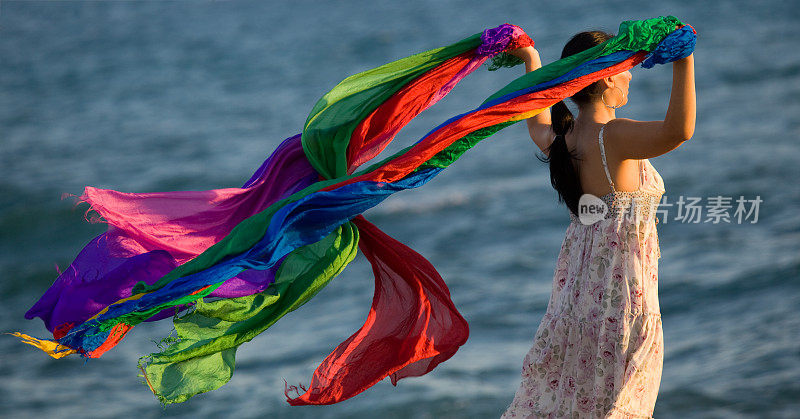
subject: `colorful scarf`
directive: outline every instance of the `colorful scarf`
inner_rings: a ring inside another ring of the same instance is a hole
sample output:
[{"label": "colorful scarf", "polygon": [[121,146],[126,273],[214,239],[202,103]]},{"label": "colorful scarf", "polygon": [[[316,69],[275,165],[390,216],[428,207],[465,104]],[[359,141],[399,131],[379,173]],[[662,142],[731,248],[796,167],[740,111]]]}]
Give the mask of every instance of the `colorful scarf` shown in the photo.
[{"label": "colorful scarf", "polygon": [[91,241],[25,316],[41,318],[54,339],[42,340],[19,333],[14,334],[56,358],[75,353],[87,358],[97,358],[117,344],[134,325],[172,316],[176,335],[163,339],[160,351],[141,358],[139,366],[147,384],[163,404],[179,402],[224,385],[233,375],[236,349],[309,300],[343,270],[360,248],[373,268],[376,286],[371,309],[363,326],[327,356],[313,374],[309,388],[286,385],[285,394],[290,405],[331,404],[350,398],[389,376],[394,386],[401,378],[424,375],[453,355],[468,338],[468,324],[452,303],[448,288],[433,266],[418,253],[382,232],[360,214],[396,192],[424,185],[481,140],[514,123],[533,116],[602,78],[614,75],[640,64],[647,68],[686,57],[694,50],[696,31],[673,16],[622,23],[615,38],[517,78],[474,109],[445,121],[412,145],[362,170],[356,170],[381,152],[410,120],[448,94],[459,81],[491,59],[491,70],[523,63],[507,52],[534,43],[519,27],[505,23],[444,47],[430,50],[348,77],[320,99],[310,113],[301,134],[286,138],[241,188],[153,193],[126,193],[87,187],[78,202],[87,202],[109,229]]}]

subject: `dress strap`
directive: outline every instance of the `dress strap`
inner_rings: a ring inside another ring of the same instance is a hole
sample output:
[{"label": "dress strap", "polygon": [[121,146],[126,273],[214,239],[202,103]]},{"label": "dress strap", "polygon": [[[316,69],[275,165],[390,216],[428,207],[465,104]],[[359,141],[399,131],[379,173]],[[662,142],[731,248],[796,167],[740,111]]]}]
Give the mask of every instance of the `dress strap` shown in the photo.
[{"label": "dress strap", "polygon": [[610,185],[613,192],[616,192],[607,164],[604,143],[604,132],[605,124],[600,128],[599,139],[599,143],[601,154],[603,166]]},{"label": "dress strap", "polygon": [[644,169],[645,171],[645,166],[643,166],[644,161],[645,160],[641,159],[638,161],[639,165],[639,189],[641,189],[644,184],[645,179],[644,178],[645,174]]}]

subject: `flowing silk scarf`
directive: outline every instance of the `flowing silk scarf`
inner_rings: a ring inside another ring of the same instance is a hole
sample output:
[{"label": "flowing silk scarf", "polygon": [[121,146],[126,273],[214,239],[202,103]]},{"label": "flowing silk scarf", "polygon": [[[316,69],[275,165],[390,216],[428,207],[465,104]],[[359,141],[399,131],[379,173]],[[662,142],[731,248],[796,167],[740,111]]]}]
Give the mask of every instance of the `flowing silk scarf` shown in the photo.
[{"label": "flowing silk scarf", "polygon": [[495,93],[476,108],[445,121],[414,144],[358,172],[359,167],[378,155],[410,120],[448,94],[458,82],[490,59],[492,70],[522,63],[508,52],[534,43],[519,27],[507,23],[473,35],[451,45],[419,53],[346,78],[314,105],[301,133],[285,139],[241,188],[151,193],[126,193],[87,187],[79,199],[100,215],[109,229],[91,241],[28,312],[25,318],[41,317],[54,339],[42,340],[20,333],[13,334],[57,358],[76,353],[87,358],[97,358],[120,342],[131,327],[172,316],[176,335],[163,339],[160,351],[141,358],[139,366],[147,384],[162,403],[180,402],[223,385],[233,376],[236,348],[261,333],[287,313],[303,305],[344,269],[360,249],[374,268],[375,290],[371,309],[363,326],[328,355],[314,372],[309,387],[286,386],[285,394],[290,405],[331,404],[350,398],[389,376],[394,386],[401,378],[424,375],[454,354],[468,338],[468,324],[452,303],[448,288],[431,263],[416,252],[384,233],[360,215],[393,193],[424,185],[477,143],[509,125],[535,115],[599,79],[623,72],[641,63],[645,69],[688,56],[695,49],[696,31],[672,16],[622,23],[616,36],[606,42],[523,75]]}]

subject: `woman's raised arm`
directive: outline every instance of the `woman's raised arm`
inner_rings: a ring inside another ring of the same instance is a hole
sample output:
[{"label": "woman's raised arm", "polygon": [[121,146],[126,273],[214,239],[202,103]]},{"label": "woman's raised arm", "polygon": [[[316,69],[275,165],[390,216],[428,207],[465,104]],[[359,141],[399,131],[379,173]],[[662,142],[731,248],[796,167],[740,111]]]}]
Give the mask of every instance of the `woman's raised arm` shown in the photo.
[{"label": "woman's raised arm", "polygon": [[[551,115],[550,108],[548,108],[538,114],[526,120],[530,137],[543,152],[549,146],[553,139],[553,132],[551,128]],[[511,51],[510,54],[514,55],[524,60],[526,73],[536,70],[542,66],[538,51],[534,47],[530,46]]]},{"label": "woman's raised arm", "polygon": [[644,159],[658,156],[666,153],[678,147],[693,136],[696,118],[696,98],[693,53],[688,56],[672,63],[673,73],[673,80],[670,101],[664,121],[637,121],[624,118],[617,118],[608,123],[604,132],[604,139],[610,148],[621,160],[628,159]]}]

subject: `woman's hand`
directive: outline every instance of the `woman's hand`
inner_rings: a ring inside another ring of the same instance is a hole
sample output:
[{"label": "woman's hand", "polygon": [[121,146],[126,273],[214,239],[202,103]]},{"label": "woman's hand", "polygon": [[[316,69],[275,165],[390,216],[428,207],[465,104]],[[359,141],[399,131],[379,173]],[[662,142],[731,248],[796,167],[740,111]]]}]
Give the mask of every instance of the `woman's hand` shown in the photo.
[{"label": "woman's hand", "polygon": [[515,56],[523,60],[527,61],[533,58],[534,56],[538,58],[538,51],[532,46],[528,46],[526,47],[519,48],[509,51],[508,50],[508,54]]},{"label": "woman's hand", "polygon": [[542,66],[538,51],[532,46],[525,47],[519,48],[509,51],[508,50],[508,54],[515,56],[521,59],[525,62],[525,71],[528,72],[536,70]]},{"label": "woman's hand", "polygon": [[673,64],[676,63],[682,64],[683,63],[693,62],[693,52],[686,57],[673,61]]}]

